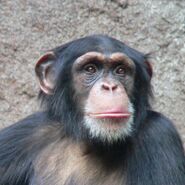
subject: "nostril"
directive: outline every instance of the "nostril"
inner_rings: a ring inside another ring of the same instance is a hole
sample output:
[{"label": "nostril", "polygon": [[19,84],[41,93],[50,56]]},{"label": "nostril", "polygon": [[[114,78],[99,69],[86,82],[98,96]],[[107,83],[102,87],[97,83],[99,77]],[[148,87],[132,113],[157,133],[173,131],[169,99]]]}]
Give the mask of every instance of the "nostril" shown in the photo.
[{"label": "nostril", "polygon": [[103,84],[102,87],[104,90],[110,90],[110,89],[109,85]]},{"label": "nostril", "polygon": [[102,84],[102,88],[105,90],[109,90],[112,91],[116,90],[118,86],[114,84],[115,85],[107,84]]},{"label": "nostril", "polygon": [[112,86],[112,91],[116,90],[118,86],[117,85],[113,85],[115,86]]}]

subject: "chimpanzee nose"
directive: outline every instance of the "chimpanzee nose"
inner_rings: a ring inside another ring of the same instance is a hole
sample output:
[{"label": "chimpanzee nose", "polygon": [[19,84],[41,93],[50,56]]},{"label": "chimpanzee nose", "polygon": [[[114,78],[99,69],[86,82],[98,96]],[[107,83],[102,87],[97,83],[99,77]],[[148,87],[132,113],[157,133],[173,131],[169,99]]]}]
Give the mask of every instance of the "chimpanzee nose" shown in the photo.
[{"label": "chimpanzee nose", "polygon": [[102,83],[102,86],[101,86],[103,90],[111,91],[115,91],[118,87],[118,85],[114,83],[107,83],[106,82]]}]

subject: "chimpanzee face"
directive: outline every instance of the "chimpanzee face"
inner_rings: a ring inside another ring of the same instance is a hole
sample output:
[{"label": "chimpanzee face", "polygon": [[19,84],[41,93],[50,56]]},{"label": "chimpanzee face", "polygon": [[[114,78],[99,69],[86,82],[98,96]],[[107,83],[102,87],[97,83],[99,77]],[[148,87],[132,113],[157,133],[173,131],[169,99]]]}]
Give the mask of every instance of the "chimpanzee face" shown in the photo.
[{"label": "chimpanzee face", "polygon": [[132,96],[132,91],[134,83],[135,66],[133,61],[126,56],[125,54],[121,53],[112,53],[108,55],[104,55],[103,53],[95,52],[88,52],[76,59],[73,65],[72,71],[73,77],[73,82],[75,91],[75,95],[80,103],[84,116],[83,117],[83,125],[89,131],[90,137],[97,138],[111,142],[123,139],[131,133],[132,129],[133,120],[134,114],[134,109],[131,101],[129,97]]}]

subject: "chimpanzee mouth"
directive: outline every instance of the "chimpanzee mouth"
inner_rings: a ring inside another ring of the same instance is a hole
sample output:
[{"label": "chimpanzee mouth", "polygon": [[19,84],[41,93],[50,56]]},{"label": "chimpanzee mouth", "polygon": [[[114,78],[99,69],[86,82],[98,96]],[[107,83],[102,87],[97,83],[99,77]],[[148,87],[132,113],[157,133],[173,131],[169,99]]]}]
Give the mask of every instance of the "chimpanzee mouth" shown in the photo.
[{"label": "chimpanzee mouth", "polygon": [[132,115],[131,113],[127,112],[105,112],[101,113],[89,113],[88,115],[89,119],[95,120],[91,122],[93,123],[91,124],[98,124],[100,128],[110,130],[115,130],[126,127],[127,124],[129,120]]},{"label": "chimpanzee mouth", "polygon": [[118,119],[129,119],[129,118],[131,115],[131,113],[127,112],[103,112],[101,113],[89,113],[88,115],[93,118],[102,119],[113,119],[111,120]]}]

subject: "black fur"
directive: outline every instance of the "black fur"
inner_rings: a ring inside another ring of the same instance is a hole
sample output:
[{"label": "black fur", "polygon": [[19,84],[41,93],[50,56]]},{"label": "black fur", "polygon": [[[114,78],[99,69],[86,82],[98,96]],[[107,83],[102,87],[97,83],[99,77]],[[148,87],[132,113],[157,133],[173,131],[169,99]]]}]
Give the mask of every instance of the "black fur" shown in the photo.
[{"label": "black fur", "polygon": [[[76,97],[72,82],[71,66],[76,58],[89,51],[98,51],[104,53],[122,52],[129,56],[134,62],[136,66],[135,84],[131,101],[133,102],[136,113],[135,116],[134,134],[123,142],[120,142],[113,145],[108,145],[97,141],[93,141],[92,146],[96,156],[98,156],[109,170],[119,167],[120,171],[126,171],[127,177],[127,185],[185,185],[185,158],[183,150],[182,143],[178,134],[170,121],[162,115],[151,110],[149,99],[152,96],[150,82],[151,77],[147,70],[147,65],[143,62],[147,60],[147,56],[127,46],[123,43],[107,36],[95,35],[76,40],[66,44],[53,50],[57,57],[56,65],[59,71],[54,94],[49,96],[40,91],[40,97],[42,100],[42,104],[45,109],[44,112],[36,113],[13,125],[0,131],[0,185],[37,185],[35,179],[34,161],[41,151],[51,143],[58,141],[59,142],[68,137],[72,137],[76,139],[83,139],[88,137],[80,124],[83,115],[78,102],[78,97]],[[68,181],[63,183],[67,185],[73,184],[77,185],[75,178],[71,177]],[[96,178],[91,184],[97,185]]]}]

